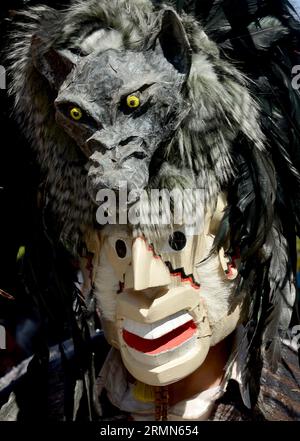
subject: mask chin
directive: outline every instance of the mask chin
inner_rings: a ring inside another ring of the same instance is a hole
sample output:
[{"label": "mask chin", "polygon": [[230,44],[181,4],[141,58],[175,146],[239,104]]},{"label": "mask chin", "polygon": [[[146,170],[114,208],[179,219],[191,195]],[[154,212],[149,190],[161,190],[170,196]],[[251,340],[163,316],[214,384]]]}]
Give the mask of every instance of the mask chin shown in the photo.
[{"label": "mask chin", "polygon": [[145,365],[144,355],[140,356],[139,352],[125,345],[121,345],[121,355],[125,366],[130,373],[138,380],[146,384],[154,386],[165,386],[176,382],[188,376],[201,366],[205,360],[211,347],[214,346],[223,340],[235,330],[239,322],[240,318],[241,307],[238,305],[230,315],[224,317],[212,326],[212,334],[204,337],[199,337],[195,336],[186,342],[173,353],[169,350],[158,355],[149,356]]},{"label": "mask chin", "polygon": [[[117,326],[115,322],[106,319],[102,319],[102,325],[107,341],[114,347],[120,351],[123,362],[126,368],[134,378],[146,384],[153,386],[165,386],[176,382],[188,376],[201,366],[205,360],[211,347],[214,346],[223,340],[235,330],[240,320],[241,314],[241,303],[236,306],[232,313],[223,317],[216,322],[209,325],[207,319],[202,322],[193,336],[174,349],[168,350],[155,354],[150,354],[141,352],[130,347],[124,342],[121,331],[123,327]],[[119,325],[124,319],[118,319]]]},{"label": "mask chin", "polygon": [[[147,364],[141,363],[133,352],[134,350],[125,346],[121,346],[121,354],[124,365],[134,378],[146,384],[153,386],[165,386],[176,382],[186,377],[196,370],[205,360],[209,351],[210,345],[210,335],[199,339],[196,338],[191,340],[190,347],[181,348],[183,352],[182,356],[179,351],[173,359],[166,353],[161,354],[158,357],[152,356],[156,359],[149,360]],[[157,366],[151,366],[151,361],[154,365],[157,364]],[[164,359],[170,360],[163,363]]]},{"label": "mask chin", "polygon": [[207,315],[205,320],[198,320],[197,329],[191,337],[175,348],[156,353],[149,353],[129,347],[123,339],[122,328],[123,318],[117,319],[117,323],[109,320],[102,320],[103,328],[106,338],[111,345],[120,351],[123,362],[126,368],[134,378],[146,384],[153,386],[165,386],[176,382],[188,376],[201,366],[205,360],[211,347],[223,340],[235,330],[240,320],[241,314],[241,304],[238,304],[232,313],[223,317],[215,323],[208,324]]}]

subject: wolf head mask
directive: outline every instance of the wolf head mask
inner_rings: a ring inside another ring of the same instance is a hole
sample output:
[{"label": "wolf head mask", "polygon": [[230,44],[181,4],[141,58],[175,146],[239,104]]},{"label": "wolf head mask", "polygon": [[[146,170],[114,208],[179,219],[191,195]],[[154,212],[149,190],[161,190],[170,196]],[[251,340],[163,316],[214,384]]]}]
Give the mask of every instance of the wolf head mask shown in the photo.
[{"label": "wolf head mask", "polygon": [[155,40],[144,43],[148,45],[140,52],[121,49],[100,49],[96,50],[91,54],[82,58],[74,65],[67,55],[51,49],[43,53],[39,49],[41,43],[38,37],[33,38],[31,49],[35,66],[58,92],[55,102],[56,114],[56,121],[76,143],[86,157],[90,184],[93,190],[106,187],[117,191],[121,181],[128,181],[129,190],[144,189],[148,185],[150,161],[156,149],[170,139],[188,112],[189,106],[182,91],[190,70],[191,58],[191,50],[183,27],[173,11],[167,9],[160,18],[161,28]]}]

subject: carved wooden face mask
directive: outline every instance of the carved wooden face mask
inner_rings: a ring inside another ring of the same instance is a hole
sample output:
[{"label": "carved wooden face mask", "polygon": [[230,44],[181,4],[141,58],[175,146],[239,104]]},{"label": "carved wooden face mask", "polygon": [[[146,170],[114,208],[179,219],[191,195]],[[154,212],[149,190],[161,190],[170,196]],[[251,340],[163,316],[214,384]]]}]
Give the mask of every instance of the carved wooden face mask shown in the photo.
[{"label": "carved wooden face mask", "polygon": [[120,350],[125,367],[138,380],[151,385],[166,385],[177,381],[195,371],[204,361],[210,348],[222,340],[236,328],[240,315],[241,298],[237,299],[233,296],[234,280],[238,270],[228,264],[222,251],[205,260],[213,243],[213,227],[216,215],[213,222],[212,216],[208,216],[204,230],[197,236],[188,235],[184,227],[174,228],[173,234],[166,238],[159,238],[150,243],[140,236],[136,237],[124,226],[107,226],[101,233],[102,247],[96,277],[97,298],[106,337],[111,344]]}]

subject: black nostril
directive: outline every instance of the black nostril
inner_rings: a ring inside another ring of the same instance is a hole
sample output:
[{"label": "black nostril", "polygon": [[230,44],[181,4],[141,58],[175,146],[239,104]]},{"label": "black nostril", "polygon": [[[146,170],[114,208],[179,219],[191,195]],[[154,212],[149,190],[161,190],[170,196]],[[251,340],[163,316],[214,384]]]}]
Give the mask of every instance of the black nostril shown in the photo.
[{"label": "black nostril", "polygon": [[138,152],[134,152],[131,156],[132,157],[134,157],[141,160],[146,158],[147,156],[145,152],[137,151]]},{"label": "black nostril", "polygon": [[132,136],[131,136],[127,138],[126,139],[119,142],[120,147],[121,146],[124,146],[132,142],[132,141],[136,141],[134,140],[138,139],[138,137]]},{"label": "black nostril", "polygon": [[91,139],[86,143],[91,155],[92,153],[97,151],[103,154],[105,154],[106,153],[108,149],[106,145],[94,139]]}]

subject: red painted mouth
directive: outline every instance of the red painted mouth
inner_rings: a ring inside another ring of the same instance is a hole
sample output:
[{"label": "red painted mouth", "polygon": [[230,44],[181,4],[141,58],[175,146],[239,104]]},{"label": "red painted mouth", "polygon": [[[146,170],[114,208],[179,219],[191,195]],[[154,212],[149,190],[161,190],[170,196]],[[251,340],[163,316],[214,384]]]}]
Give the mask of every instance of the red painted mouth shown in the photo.
[{"label": "red painted mouth", "polygon": [[193,320],[192,320],[162,336],[156,339],[149,340],[136,335],[124,329],[123,330],[123,338],[126,344],[130,347],[136,350],[147,354],[154,355],[174,348],[178,346],[189,339],[195,334],[197,327]]}]

